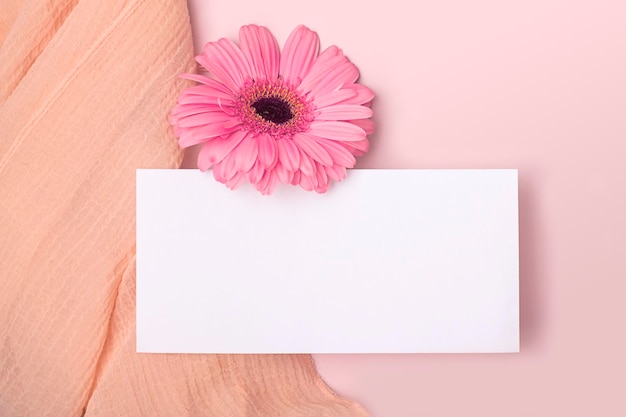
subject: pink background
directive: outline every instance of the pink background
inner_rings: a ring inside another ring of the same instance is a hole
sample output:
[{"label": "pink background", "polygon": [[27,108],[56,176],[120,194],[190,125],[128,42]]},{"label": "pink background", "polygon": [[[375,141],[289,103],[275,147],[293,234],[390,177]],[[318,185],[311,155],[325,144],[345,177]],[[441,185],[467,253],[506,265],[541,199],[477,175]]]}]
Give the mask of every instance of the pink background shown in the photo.
[{"label": "pink background", "polygon": [[[626,171],[623,162],[626,156],[626,1],[526,1],[411,1],[412,10],[398,11],[398,19],[363,23],[363,48],[376,33],[415,27],[414,49],[401,59],[412,59],[413,65],[400,67],[401,78],[390,68],[386,81],[371,72],[362,81],[379,92],[385,82],[404,81],[415,93],[408,116],[413,124],[412,135],[373,136],[371,152],[361,159],[358,167],[383,168],[518,168],[520,177],[521,354],[468,355],[314,355],[321,375],[335,391],[361,403],[375,417],[452,416],[626,416],[626,340],[624,326],[626,285]],[[266,14],[297,24],[303,12],[313,20],[326,18],[327,27],[311,24],[321,37],[343,46],[340,37],[360,35],[343,31],[341,16],[349,16],[353,6],[351,25],[358,24],[359,12],[368,2],[336,1],[338,14],[316,15],[315,2],[291,2],[292,10],[263,9],[267,2],[189,1],[198,52],[208,33],[223,16],[222,4],[259,18],[245,22],[273,26]],[[368,58],[344,48],[364,74]],[[384,133],[385,110],[384,101],[373,105]],[[287,33],[276,33],[281,44]],[[185,161],[188,167],[193,165],[193,156]]]}]

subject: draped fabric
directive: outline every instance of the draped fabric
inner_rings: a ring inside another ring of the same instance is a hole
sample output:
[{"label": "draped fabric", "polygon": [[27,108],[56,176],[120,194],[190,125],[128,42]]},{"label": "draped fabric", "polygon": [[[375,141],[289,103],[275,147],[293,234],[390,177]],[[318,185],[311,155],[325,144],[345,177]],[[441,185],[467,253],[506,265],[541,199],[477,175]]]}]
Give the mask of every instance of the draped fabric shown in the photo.
[{"label": "draped fabric", "polygon": [[195,70],[189,20],[185,1],[147,0],[110,1],[88,0],[6,0],[0,13],[0,416],[52,416],[367,416],[361,407],[337,396],[322,382],[309,355],[175,355],[135,353],[135,170],[139,168],[176,168],[183,158],[168,124],[168,114],[185,82],[177,74]]}]

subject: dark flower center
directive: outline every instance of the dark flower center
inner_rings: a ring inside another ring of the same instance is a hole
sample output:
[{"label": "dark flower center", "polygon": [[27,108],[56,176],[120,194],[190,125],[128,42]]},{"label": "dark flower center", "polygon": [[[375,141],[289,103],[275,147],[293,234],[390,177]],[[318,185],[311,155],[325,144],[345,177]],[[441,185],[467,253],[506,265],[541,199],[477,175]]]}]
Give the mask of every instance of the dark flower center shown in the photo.
[{"label": "dark flower center", "polygon": [[287,102],[280,98],[274,97],[262,97],[250,105],[254,108],[255,112],[265,120],[277,124],[281,124],[287,122],[293,118],[290,106]]}]

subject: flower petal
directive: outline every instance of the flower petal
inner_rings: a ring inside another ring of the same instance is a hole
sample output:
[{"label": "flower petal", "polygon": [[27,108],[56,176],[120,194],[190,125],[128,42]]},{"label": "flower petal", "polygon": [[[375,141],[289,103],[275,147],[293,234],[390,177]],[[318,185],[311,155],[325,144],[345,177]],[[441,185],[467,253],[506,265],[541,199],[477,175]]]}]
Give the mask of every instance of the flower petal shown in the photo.
[{"label": "flower petal", "polygon": [[319,139],[318,142],[321,146],[323,146],[330,155],[335,164],[332,165],[338,165],[346,167],[351,168],[356,164],[356,159],[352,153],[350,152],[341,144],[337,142],[325,139]]},{"label": "flower petal", "polygon": [[235,97],[233,93],[222,83],[215,79],[205,77],[202,78],[203,82],[186,88],[183,91],[183,93],[197,94],[205,95],[220,96],[224,98],[229,98],[231,99]]},{"label": "flower petal", "polygon": [[303,151],[313,159],[323,165],[327,165],[329,166],[333,165],[333,160],[328,152],[312,137],[302,133],[296,133],[293,137],[294,142]]},{"label": "flower petal", "polygon": [[198,167],[201,171],[205,171],[215,164],[220,162],[238,146],[248,133],[240,130],[224,138],[217,138],[206,143],[199,152],[197,161]]},{"label": "flower petal", "polygon": [[[226,113],[234,115],[236,114],[233,108],[235,103],[229,96],[204,86],[196,86],[189,89],[185,90],[177,100],[177,105],[172,112],[175,114],[177,110],[187,106],[198,105],[202,105],[209,110],[216,111],[220,110]],[[205,92],[193,91],[189,91],[200,87],[204,88]]]},{"label": "flower petal", "polygon": [[310,176],[315,175],[315,167],[314,162],[303,150],[299,148],[300,156],[300,170],[304,176]]},{"label": "flower petal", "polygon": [[325,170],[325,167],[317,163],[317,167],[316,174],[317,184],[314,190],[318,193],[323,193],[327,191],[329,187],[329,178]]},{"label": "flower petal", "polygon": [[265,171],[261,163],[257,160],[253,166],[247,173],[247,177],[248,181],[252,184],[255,184],[259,182],[262,178]]},{"label": "flower petal", "polygon": [[258,156],[259,160],[266,169],[272,169],[275,165],[277,161],[278,157],[277,147],[275,139],[269,135],[265,134],[262,134],[257,137],[258,143]]},{"label": "flower petal", "polygon": [[215,107],[214,105],[200,104],[190,104],[188,105],[178,105],[173,108],[171,113],[173,119],[177,119],[185,117],[196,114],[211,112],[216,111],[220,111],[219,107]]},{"label": "flower petal", "polygon": [[347,142],[340,142],[340,144],[346,147],[353,155],[358,156],[362,155],[363,154],[368,151],[369,147],[369,143],[367,139],[361,141]]},{"label": "flower petal", "polygon": [[177,123],[179,127],[184,128],[194,127],[201,126],[233,120],[233,116],[227,114],[220,111],[221,112],[207,112],[196,114],[189,115],[184,117],[179,117]]},{"label": "flower petal", "polygon": [[300,182],[302,174],[300,170],[293,172],[293,177],[291,181],[291,184],[294,185],[298,185]]},{"label": "flower petal", "polygon": [[232,179],[238,172],[236,165],[236,152],[230,152],[219,165],[221,169],[221,175],[225,181]]},{"label": "flower petal", "polygon": [[314,97],[320,95],[336,90],[346,85],[352,84],[359,78],[359,72],[355,65],[345,58],[343,62],[333,68],[329,69],[323,78],[320,79],[311,89],[311,93]]},{"label": "flower petal", "polygon": [[193,73],[183,73],[179,74],[179,78],[191,80],[204,84],[207,81],[214,80],[209,77],[205,75]]},{"label": "flower petal", "polygon": [[274,80],[278,79],[280,55],[279,48],[276,40],[269,30],[265,27],[254,25],[248,25],[241,28],[239,34],[241,49],[249,64],[251,75],[254,80]]},{"label": "flower petal", "polygon": [[273,170],[266,170],[262,179],[258,183],[254,184],[254,188],[261,192],[261,194],[266,195],[271,194],[274,190],[276,186],[277,182],[277,177]]},{"label": "flower petal", "polygon": [[237,130],[238,127],[242,124],[241,120],[237,119],[238,118],[234,118],[229,121],[224,122],[224,128],[228,130],[230,132]]},{"label": "flower petal", "polygon": [[320,80],[322,80],[329,72],[342,63],[347,61],[347,59],[343,54],[340,49],[335,46],[331,46],[323,51],[315,60],[309,71],[302,80],[299,87],[305,94],[310,92]]},{"label": "flower petal", "polygon": [[361,84],[352,83],[344,86],[340,91],[352,91],[356,93],[355,96],[349,99],[344,102],[346,104],[365,104],[371,102],[375,96],[372,90],[365,86]]},{"label": "flower petal", "polygon": [[[195,88],[199,87],[203,85],[214,90],[220,91],[232,97],[232,94],[228,88],[224,84],[217,80],[204,75],[198,74],[191,74],[185,73],[180,75],[181,78],[195,81],[201,84],[200,86],[197,85],[190,88]],[[195,58],[197,59],[203,55],[200,55]]]},{"label": "flower petal", "polygon": [[289,36],[285,44],[280,65],[280,74],[286,81],[298,84],[307,75],[319,53],[319,38],[317,34],[303,25],[299,25]]},{"label": "flower petal", "polygon": [[242,185],[246,178],[245,173],[241,172],[237,172],[233,177],[225,181],[225,184],[229,189],[234,190],[238,188],[238,187]]},{"label": "flower petal", "polygon": [[210,153],[210,142],[208,142],[203,145],[198,154],[197,161],[197,165],[200,171],[204,172],[208,170],[213,164],[212,159]]},{"label": "flower petal", "polygon": [[178,141],[181,148],[186,148],[201,143],[205,142],[213,138],[226,135],[231,132],[223,125],[227,122],[223,122],[219,123],[215,123],[191,129],[183,129]]},{"label": "flower petal", "polygon": [[326,167],[325,169],[327,174],[332,180],[336,181],[340,181],[344,179],[347,175],[346,167],[338,165],[334,165],[333,167]]},{"label": "flower petal", "polygon": [[365,119],[369,118],[374,114],[371,108],[359,105],[345,104],[341,104],[323,108],[318,110],[318,113],[315,118],[317,120],[344,120]]},{"label": "flower petal", "polygon": [[352,123],[341,121],[315,121],[310,124],[309,132],[313,135],[332,140],[341,141],[359,141],[365,139],[365,131],[360,127]]},{"label": "flower petal", "polygon": [[366,133],[368,135],[373,133],[375,129],[375,123],[370,119],[361,119],[359,120],[350,120],[350,122],[358,126],[363,129]]},{"label": "flower petal", "polygon": [[235,164],[237,171],[248,172],[256,162],[258,154],[258,147],[256,138],[250,136],[246,136],[241,142],[235,151],[236,155],[236,164]]},{"label": "flower petal", "polygon": [[294,172],[298,170],[300,166],[300,154],[297,147],[291,139],[277,139],[276,141],[278,153],[278,157],[281,162],[288,171]]},{"label": "flower petal", "polygon": [[233,92],[238,92],[245,82],[250,76],[250,72],[245,57],[239,48],[230,40],[223,38],[216,42],[210,42],[206,44],[204,54],[196,57],[197,61]]},{"label": "flower petal", "polygon": [[274,169],[276,173],[278,180],[282,183],[286,184],[290,184],[292,179],[293,179],[293,172],[286,169],[283,164],[279,161],[276,165]]},{"label": "flower petal", "polygon": [[[357,96],[357,92],[351,89],[346,89],[342,88],[342,89],[330,92],[321,96],[315,97],[314,102],[318,109],[337,104],[342,102],[346,102],[351,99]],[[349,104],[358,104],[350,102]]]},{"label": "flower petal", "polygon": [[213,171],[212,169],[213,175],[215,180],[221,183],[223,183],[227,180],[223,177],[222,172],[224,161],[217,163],[213,166]]},{"label": "flower petal", "polygon": [[300,182],[299,183],[301,187],[307,191],[313,191],[314,189],[317,185],[317,179],[315,175],[306,175],[303,173],[300,178]]}]

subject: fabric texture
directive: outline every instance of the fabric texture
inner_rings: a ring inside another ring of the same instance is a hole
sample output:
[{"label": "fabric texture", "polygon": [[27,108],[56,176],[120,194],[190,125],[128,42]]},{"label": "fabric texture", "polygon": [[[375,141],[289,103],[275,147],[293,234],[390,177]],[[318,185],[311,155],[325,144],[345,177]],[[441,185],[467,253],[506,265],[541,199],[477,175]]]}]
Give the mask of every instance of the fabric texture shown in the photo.
[{"label": "fabric texture", "polygon": [[195,70],[188,12],[184,1],[11,0],[4,2],[0,20],[0,416],[28,416],[367,416],[363,408],[334,394],[321,380],[309,355],[172,355],[135,353],[135,170],[139,168],[176,168],[183,158],[167,120],[179,92],[189,84],[176,74]]}]

